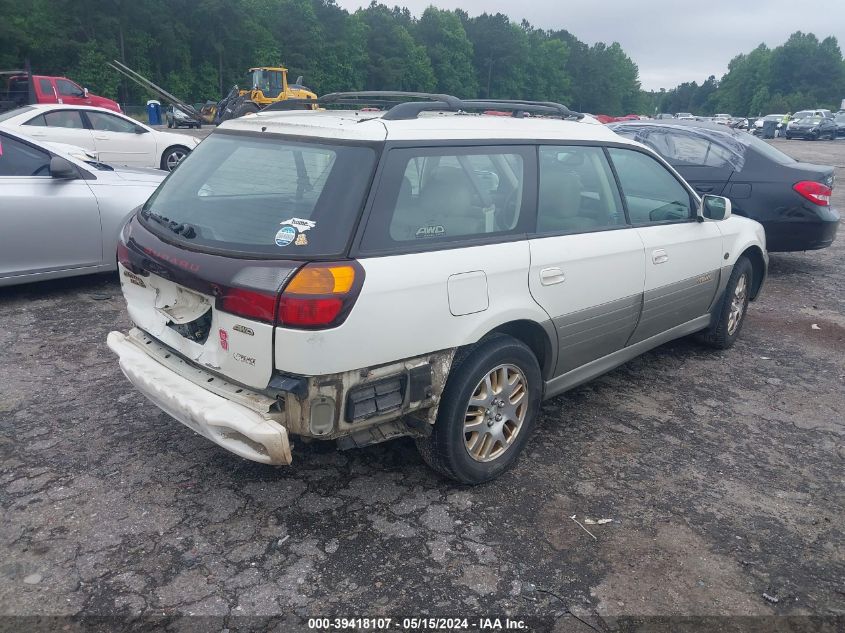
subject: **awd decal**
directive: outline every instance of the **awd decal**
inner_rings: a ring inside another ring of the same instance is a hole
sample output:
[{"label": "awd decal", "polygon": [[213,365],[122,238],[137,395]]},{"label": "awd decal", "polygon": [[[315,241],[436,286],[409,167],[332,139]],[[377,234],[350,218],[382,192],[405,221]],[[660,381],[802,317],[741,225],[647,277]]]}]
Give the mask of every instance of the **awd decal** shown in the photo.
[{"label": "awd decal", "polygon": [[233,330],[249,336],[254,336],[254,332],[251,328],[238,324],[232,326]]},{"label": "awd decal", "polygon": [[417,238],[424,238],[433,237],[445,234],[445,227],[441,225],[421,227],[416,231],[415,236]]},{"label": "awd decal", "polygon": [[707,283],[713,279],[713,274],[711,273],[707,273],[707,274],[700,276],[696,279],[696,283],[699,284]]}]

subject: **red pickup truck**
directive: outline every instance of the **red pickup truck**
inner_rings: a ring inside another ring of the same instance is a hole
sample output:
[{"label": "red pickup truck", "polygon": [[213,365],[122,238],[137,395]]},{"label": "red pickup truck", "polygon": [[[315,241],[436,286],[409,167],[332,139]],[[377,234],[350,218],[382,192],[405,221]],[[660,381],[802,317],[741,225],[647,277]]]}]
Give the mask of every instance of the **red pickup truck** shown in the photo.
[{"label": "red pickup truck", "polygon": [[[71,105],[82,105],[106,108],[118,112],[122,112],[119,104],[110,99],[89,93],[87,89],[64,77],[36,75],[30,75],[23,71],[5,71],[0,73],[0,111],[32,103],[61,103]],[[2,81],[5,75],[6,81]]]}]

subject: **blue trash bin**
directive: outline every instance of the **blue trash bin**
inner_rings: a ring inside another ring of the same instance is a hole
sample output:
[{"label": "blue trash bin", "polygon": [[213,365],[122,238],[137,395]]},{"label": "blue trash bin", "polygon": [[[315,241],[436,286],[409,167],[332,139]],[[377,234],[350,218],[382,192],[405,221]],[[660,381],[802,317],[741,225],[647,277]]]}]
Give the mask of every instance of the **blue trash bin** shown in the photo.
[{"label": "blue trash bin", "polygon": [[149,100],[146,105],[149,125],[161,125],[162,121],[161,114],[161,103],[156,100]]}]

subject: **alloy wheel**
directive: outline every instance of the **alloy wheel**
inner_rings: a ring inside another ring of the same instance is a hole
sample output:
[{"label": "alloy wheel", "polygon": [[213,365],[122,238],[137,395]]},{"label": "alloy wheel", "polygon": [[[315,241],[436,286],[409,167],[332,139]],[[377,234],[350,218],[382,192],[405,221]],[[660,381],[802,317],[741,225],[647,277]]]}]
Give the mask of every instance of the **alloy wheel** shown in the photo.
[{"label": "alloy wheel", "polygon": [[179,149],[175,149],[168,154],[165,160],[165,163],[168,171],[171,171],[187,156],[188,152],[184,150]]},{"label": "alloy wheel", "polygon": [[743,273],[738,279],[732,296],[727,329],[728,335],[733,335],[737,330],[742,319],[745,309],[748,286],[748,281],[747,274]]},{"label": "alloy wheel", "polygon": [[512,446],[523,426],[528,410],[528,387],[526,378],[521,369],[511,364],[503,364],[489,371],[479,382],[470,398],[466,411],[463,431],[466,450],[472,459],[479,462],[488,462],[497,459]]}]

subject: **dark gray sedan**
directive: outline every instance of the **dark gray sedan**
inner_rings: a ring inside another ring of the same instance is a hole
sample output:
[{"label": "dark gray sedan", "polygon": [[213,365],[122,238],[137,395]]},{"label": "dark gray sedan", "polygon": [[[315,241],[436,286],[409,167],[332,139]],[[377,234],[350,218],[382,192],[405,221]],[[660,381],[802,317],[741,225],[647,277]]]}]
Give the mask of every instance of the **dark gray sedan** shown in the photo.
[{"label": "dark gray sedan", "polygon": [[820,249],[832,245],[837,232],[840,215],[830,204],[834,178],[834,167],[798,162],[769,144],[745,132],[722,125],[674,120],[625,122],[607,124],[616,133],[643,143],[659,153],[701,194],[721,195],[731,199],[733,213],[754,219],[765,227],[768,251],[794,251]]},{"label": "dark gray sedan", "polygon": [[817,140],[826,138],[832,140],[836,139],[837,131],[837,126],[834,118],[819,116],[809,116],[793,121],[788,124],[785,134],[786,139],[801,138],[808,140]]},{"label": "dark gray sedan", "polygon": [[166,175],[164,171],[139,168],[114,168],[95,161],[81,161],[71,155],[8,130],[0,130],[0,265],[0,287],[40,280],[116,270],[116,245],[119,233],[130,211],[146,201]]}]

